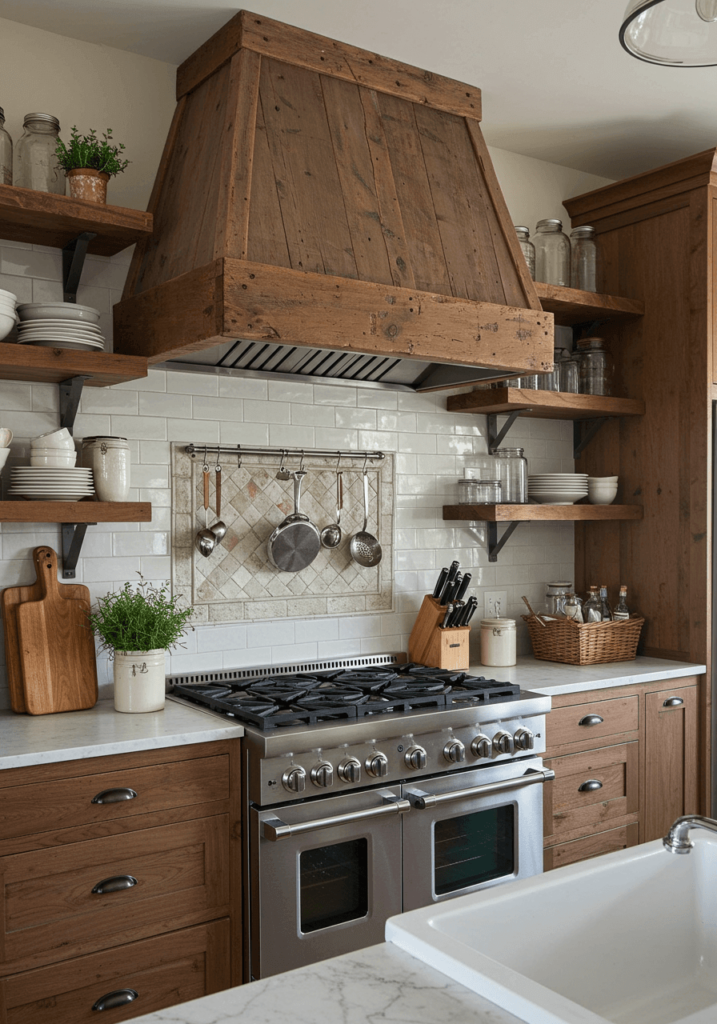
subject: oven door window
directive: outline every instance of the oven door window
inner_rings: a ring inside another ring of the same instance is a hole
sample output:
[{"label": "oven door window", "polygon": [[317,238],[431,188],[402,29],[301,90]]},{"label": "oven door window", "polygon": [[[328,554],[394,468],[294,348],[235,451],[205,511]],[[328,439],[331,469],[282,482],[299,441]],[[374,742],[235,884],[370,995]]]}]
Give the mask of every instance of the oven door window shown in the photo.
[{"label": "oven door window", "polygon": [[299,862],[300,930],[305,934],[366,917],[368,910],[368,842],[365,837],[353,840],[319,847],[301,852]]},{"label": "oven door window", "polygon": [[515,804],[508,804],[434,822],[434,890],[437,897],[459,891],[506,876],[512,875],[515,871]]}]

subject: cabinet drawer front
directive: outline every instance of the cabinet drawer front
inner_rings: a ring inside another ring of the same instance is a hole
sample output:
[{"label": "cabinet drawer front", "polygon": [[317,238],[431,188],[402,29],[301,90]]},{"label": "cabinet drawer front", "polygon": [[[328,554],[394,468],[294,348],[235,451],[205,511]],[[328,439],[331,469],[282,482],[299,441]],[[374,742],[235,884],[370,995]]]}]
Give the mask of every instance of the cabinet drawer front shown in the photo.
[{"label": "cabinet drawer front", "polygon": [[[226,915],[228,911],[228,816],[216,816],[66,846],[3,858],[0,862],[4,902],[4,955],[0,960],[17,972],[20,964],[34,966],[109,947]],[[105,892],[92,892],[102,882]]]},{"label": "cabinet drawer front", "polygon": [[637,741],[547,760],[546,765],[555,771],[557,777],[547,790],[544,802],[544,830],[546,835],[556,835],[592,825],[606,827],[612,819],[636,812],[638,808],[638,787],[639,783]]},{"label": "cabinet drawer front", "polygon": [[[75,826],[102,822],[119,818],[128,819],[128,828],[132,828],[131,817],[167,809],[197,805],[199,815],[209,802],[229,799],[229,759],[227,754],[150,766],[34,784],[0,791],[0,840]],[[102,802],[92,803],[98,797]]]},{"label": "cabinet drawer front", "polygon": [[544,870],[546,871],[607,853],[613,852],[637,845],[638,839],[638,826],[635,822],[626,825],[580,839],[546,848],[544,852]]},{"label": "cabinet drawer front", "polygon": [[546,728],[548,752],[555,747],[633,731],[638,729],[638,707],[639,697],[635,696],[598,701],[555,709],[549,714]]},{"label": "cabinet drawer front", "polygon": [[210,994],[230,986],[230,931],[228,918],[73,960],[62,964],[31,971],[0,981],[0,1024],[96,1024],[98,1013],[91,1008],[110,993],[125,990],[137,992],[137,998],[123,1006],[103,1009],[102,1021],[111,1024]]}]

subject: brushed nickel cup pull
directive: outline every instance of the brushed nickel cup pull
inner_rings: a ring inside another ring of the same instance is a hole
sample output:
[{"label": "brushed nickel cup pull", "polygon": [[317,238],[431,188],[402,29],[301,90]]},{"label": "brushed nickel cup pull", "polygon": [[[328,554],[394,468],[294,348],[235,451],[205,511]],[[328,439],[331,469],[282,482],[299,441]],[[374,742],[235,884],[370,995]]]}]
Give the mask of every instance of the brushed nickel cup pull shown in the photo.
[{"label": "brushed nickel cup pull", "polygon": [[132,989],[123,989],[108,993],[97,1000],[92,1007],[92,1011],[100,1011],[117,1008],[128,1004],[137,999],[139,995],[137,991]]},{"label": "brushed nickel cup pull", "polygon": [[663,707],[673,707],[681,705],[684,703],[683,699],[678,697],[672,697],[663,701]]},{"label": "brushed nickel cup pull", "polygon": [[120,891],[132,888],[138,884],[136,878],[130,875],[123,875],[119,876],[114,876],[103,880],[97,883],[90,891],[94,894],[106,894]]},{"label": "brushed nickel cup pull", "polygon": [[578,792],[590,792],[598,790],[602,788],[603,784],[598,780],[588,780],[581,784],[578,788]]},{"label": "brushed nickel cup pull", "polygon": [[578,725],[581,726],[592,726],[597,725],[603,723],[604,719],[598,715],[591,714],[586,716],[579,720]]},{"label": "brushed nickel cup pull", "polygon": [[104,790],[91,799],[91,804],[112,804],[137,798],[138,794],[131,788],[126,787]]}]

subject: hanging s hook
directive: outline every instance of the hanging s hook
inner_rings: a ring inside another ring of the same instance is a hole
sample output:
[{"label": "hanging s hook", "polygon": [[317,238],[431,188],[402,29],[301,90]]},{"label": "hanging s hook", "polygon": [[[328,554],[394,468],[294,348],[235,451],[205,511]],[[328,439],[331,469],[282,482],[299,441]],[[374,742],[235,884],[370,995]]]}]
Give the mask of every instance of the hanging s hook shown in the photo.
[{"label": "hanging s hook", "polygon": [[208,449],[206,444],[205,446],[204,453],[203,468],[203,472],[209,472],[208,457]]}]

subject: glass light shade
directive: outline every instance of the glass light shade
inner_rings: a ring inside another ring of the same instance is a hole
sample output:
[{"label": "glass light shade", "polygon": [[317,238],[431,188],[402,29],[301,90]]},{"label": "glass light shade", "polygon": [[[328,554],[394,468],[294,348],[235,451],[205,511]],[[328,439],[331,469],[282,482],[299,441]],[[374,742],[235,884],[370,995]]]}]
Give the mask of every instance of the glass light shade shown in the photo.
[{"label": "glass light shade", "polygon": [[632,55],[646,62],[668,66],[685,67],[717,66],[717,0],[629,0],[620,31],[620,41],[624,48]]}]

